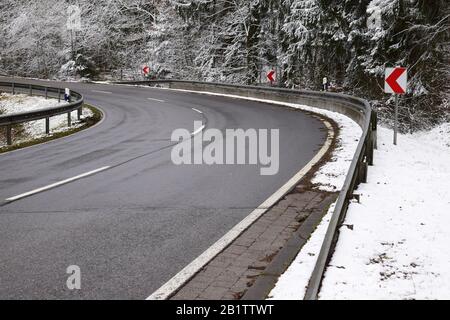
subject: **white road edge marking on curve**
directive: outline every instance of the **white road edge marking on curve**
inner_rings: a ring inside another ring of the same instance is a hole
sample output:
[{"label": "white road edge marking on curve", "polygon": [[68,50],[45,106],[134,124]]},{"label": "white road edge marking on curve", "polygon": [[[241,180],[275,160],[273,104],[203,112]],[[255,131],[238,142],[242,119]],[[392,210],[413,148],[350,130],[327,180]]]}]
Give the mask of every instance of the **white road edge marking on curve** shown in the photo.
[{"label": "white road edge marking on curve", "polygon": [[205,125],[203,125],[197,129],[193,132],[192,131],[191,135],[194,136],[200,132],[205,128]]},{"label": "white road edge marking on curve", "polygon": [[304,175],[310,171],[312,167],[320,161],[330,147],[334,136],[334,131],[330,123],[324,120],[324,122],[328,130],[327,140],[319,151],[310,162],[297,173],[287,182],[258,207],[217,241],[210,247],[152,294],[145,300],[164,300],[168,298],[198,272],[202,268],[237,238],[243,232],[259,218],[298,183],[302,179]]},{"label": "white road edge marking on curve", "polygon": [[191,108],[192,110],[201,114],[203,114],[203,112],[195,108]]},{"label": "white road edge marking on curve", "polygon": [[107,94],[111,94],[113,93],[109,91],[95,90],[91,90],[92,92],[103,93]]},{"label": "white road edge marking on curve", "polygon": [[166,100],[162,100],[153,98],[146,98],[149,100],[160,102],[164,103],[165,101]]},{"label": "white road edge marking on curve", "polygon": [[23,198],[42,192],[56,187],[88,176],[105,170],[109,168],[110,168],[110,166],[106,166],[75,176],[55,183],[39,188],[33,190],[28,192],[24,193],[5,199],[5,201],[11,202]]}]

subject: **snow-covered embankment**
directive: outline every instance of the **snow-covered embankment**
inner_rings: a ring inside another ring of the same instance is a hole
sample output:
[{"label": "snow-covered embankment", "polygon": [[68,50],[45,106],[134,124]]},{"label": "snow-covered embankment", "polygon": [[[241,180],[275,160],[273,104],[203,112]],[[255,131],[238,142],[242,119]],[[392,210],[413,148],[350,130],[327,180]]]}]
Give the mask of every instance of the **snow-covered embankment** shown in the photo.
[{"label": "snow-covered embankment", "polygon": [[[57,99],[46,99],[43,97],[18,94],[14,95],[6,93],[0,93],[0,114],[9,114],[47,108],[56,106],[60,104]],[[21,124],[23,127],[23,134],[22,134],[14,140],[14,143],[18,143],[31,140],[45,136],[45,119],[32,121]],[[50,118],[50,133],[52,134],[65,131],[76,128],[82,125],[82,123],[77,122],[77,111],[73,111],[71,114],[73,123],[72,127],[67,127],[67,116],[66,114],[55,116]],[[92,111],[87,108],[83,108],[83,112],[82,119],[92,116]],[[5,146],[6,142],[7,141],[0,141],[0,147]]]},{"label": "snow-covered embankment", "polygon": [[[361,184],[356,193],[360,193],[360,203],[352,201],[344,225],[340,230],[340,236],[335,252],[326,272],[319,298],[324,299],[450,299],[450,251],[448,247],[450,236],[448,230],[450,223],[450,124],[444,124],[428,132],[423,132],[410,135],[399,135],[398,146],[392,144],[392,130],[380,127],[378,131],[378,148],[375,152],[375,166],[369,168],[367,184]],[[287,271],[281,276],[270,296],[275,299],[303,299],[305,288],[314,264],[333,208],[329,212]]]}]

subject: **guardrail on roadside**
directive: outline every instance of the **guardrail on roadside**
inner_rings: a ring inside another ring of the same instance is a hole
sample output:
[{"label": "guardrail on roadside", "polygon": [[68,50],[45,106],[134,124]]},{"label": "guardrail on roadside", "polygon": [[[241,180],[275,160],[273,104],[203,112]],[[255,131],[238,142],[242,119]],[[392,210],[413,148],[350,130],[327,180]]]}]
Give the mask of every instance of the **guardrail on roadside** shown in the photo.
[{"label": "guardrail on roadside", "polygon": [[171,88],[198,91],[203,91],[272,100],[306,105],[343,114],[357,122],[362,129],[362,134],[343,186],[340,192],[313,272],[304,299],[311,300],[317,299],[323,277],[328,263],[332,256],[339,234],[339,229],[345,218],[350,199],[354,198],[354,192],[360,182],[367,182],[368,165],[373,165],[373,154],[377,144],[377,115],[366,100],[339,93],[320,92],[303,90],[294,90],[278,88],[250,86],[177,80],[149,80],[151,81],[117,82],[119,84],[142,85],[155,85],[164,84]]},{"label": "guardrail on roadside", "polygon": [[[45,128],[46,134],[50,134],[50,117],[62,114],[67,113],[68,126],[71,127],[71,112],[77,110],[77,116],[79,121],[82,113],[83,96],[75,91],[71,91],[71,101],[68,103],[48,108],[39,109],[35,110],[4,115],[0,115],[0,127],[6,127],[6,135],[7,145],[12,145],[12,125],[36,120],[45,119]],[[61,97],[64,93],[64,89],[31,84],[27,84],[11,82],[0,82],[0,92],[9,92],[13,94],[20,93],[43,96],[46,98],[57,98],[60,103],[61,101]]]}]

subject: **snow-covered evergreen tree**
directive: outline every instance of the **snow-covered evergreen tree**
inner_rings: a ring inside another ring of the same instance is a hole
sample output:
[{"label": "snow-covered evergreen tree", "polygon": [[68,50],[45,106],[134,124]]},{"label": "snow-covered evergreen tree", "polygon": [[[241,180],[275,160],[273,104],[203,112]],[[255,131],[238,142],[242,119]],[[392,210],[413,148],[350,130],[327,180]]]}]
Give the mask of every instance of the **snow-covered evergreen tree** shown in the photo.
[{"label": "snow-covered evergreen tree", "polygon": [[[408,68],[410,83],[409,90],[402,100],[401,116],[404,130],[412,130],[448,118],[449,110],[449,5],[447,0],[245,0],[39,0],[1,0],[0,5],[0,73],[49,78],[67,78],[76,77],[101,78],[107,75],[118,80],[121,73],[125,78],[142,79],[142,65],[150,66],[152,77],[189,79],[250,84],[266,83],[265,74],[269,69],[276,69],[280,86],[320,90],[322,76],[327,76],[337,89],[370,99],[386,120],[391,118],[392,102],[383,92],[384,67],[400,65]],[[81,11],[81,30],[72,33],[66,28],[68,5],[78,5]]]}]

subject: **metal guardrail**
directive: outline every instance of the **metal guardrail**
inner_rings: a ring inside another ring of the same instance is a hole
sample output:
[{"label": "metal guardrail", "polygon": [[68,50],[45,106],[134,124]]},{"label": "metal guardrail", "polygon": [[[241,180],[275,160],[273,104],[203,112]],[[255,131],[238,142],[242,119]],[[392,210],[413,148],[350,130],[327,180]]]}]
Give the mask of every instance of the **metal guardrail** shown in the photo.
[{"label": "metal guardrail", "polygon": [[313,300],[317,299],[323,277],[328,263],[332,256],[339,234],[339,230],[345,218],[350,199],[354,198],[354,192],[360,182],[367,182],[368,165],[373,165],[373,153],[377,143],[377,115],[366,100],[343,94],[302,90],[295,90],[267,87],[246,86],[238,85],[177,80],[150,80],[152,81],[116,82],[120,84],[141,85],[154,85],[167,84],[169,88],[222,93],[294,103],[298,103],[344,114],[358,123],[362,129],[362,134],[344,183],[339,195],[313,272],[305,296],[305,300]]},{"label": "metal guardrail", "polygon": [[[68,103],[48,108],[39,109],[31,111],[0,115],[0,126],[4,126],[6,129],[6,135],[7,145],[12,145],[12,125],[36,120],[45,119],[45,128],[46,134],[50,134],[50,117],[62,114],[67,113],[68,126],[71,127],[71,112],[77,110],[77,117],[79,121],[82,113],[82,107],[84,100],[82,95],[75,91],[71,91],[71,99]],[[13,94],[20,93],[43,96],[46,98],[57,98],[60,103],[61,101],[61,95],[65,94],[63,88],[48,87],[39,85],[10,82],[0,82],[0,92],[9,92]]]}]

